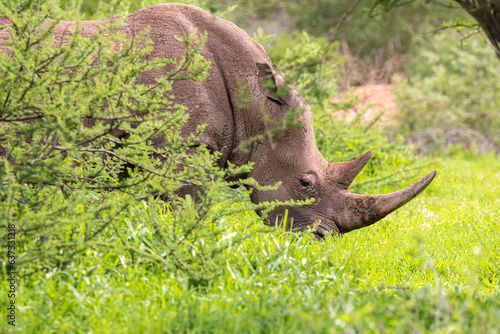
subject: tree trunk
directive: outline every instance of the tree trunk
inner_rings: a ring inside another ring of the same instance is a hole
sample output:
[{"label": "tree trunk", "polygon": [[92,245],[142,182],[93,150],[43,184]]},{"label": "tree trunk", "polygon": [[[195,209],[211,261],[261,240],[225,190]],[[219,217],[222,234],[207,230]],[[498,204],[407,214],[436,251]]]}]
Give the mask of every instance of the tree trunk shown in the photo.
[{"label": "tree trunk", "polygon": [[454,0],[472,16],[473,16],[484,31],[490,42],[497,56],[500,61],[500,0]]}]

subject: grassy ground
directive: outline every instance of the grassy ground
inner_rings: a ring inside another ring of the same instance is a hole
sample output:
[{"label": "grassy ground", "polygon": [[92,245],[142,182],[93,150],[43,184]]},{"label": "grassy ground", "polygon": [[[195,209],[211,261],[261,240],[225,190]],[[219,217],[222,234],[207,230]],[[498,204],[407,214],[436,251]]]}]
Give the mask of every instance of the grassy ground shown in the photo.
[{"label": "grassy ground", "polygon": [[[181,275],[145,265],[123,266],[115,259],[93,264],[91,255],[77,261],[67,270],[34,274],[19,281],[18,309],[16,331],[24,333],[74,332],[88,333],[221,332],[235,333],[256,332],[290,333],[297,332],[341,333],[358,332],[418,333],[433,332],[494,333],[500,330],[500,197],[500,159],[487,155],[481,158],[448,158],[438,166],[438,176],[425,193],[376,225],[322,242],[311,241],[309,235],[290,235],[276,231],[259,233],[226,251],[225,268],[217,278],[207,284],[198,284]],[[242,229],[249,222],[258,221],[254,213],[244,213],[234,217],[228,224],[228,231]],[[13,331],[3,318],[1,332]],[[0,299],[3,308],[7,304],[7,295],[2,293]],[[7,291],[6,280],[0,283],[2,291]],[[254,228],[263,229],[257,222]],[[108,254],[97,254],[103,259]]]}]

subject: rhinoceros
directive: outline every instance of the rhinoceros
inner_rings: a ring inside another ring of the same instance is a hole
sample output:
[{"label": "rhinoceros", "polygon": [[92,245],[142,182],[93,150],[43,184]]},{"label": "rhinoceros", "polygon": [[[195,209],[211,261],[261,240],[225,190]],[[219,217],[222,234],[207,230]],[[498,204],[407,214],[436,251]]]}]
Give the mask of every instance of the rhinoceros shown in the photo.
[{"label": "rhinoceros", "polygon": [[[281,186],[276,190],[253,189],[250,196],[252,202],[316,199],[312,204],[303,206],[280,206],[267,215],[266,221],[270,224],[280,223],[286,209],[294,230],[303,230],[313,226],[315,235],[320,239],[329,233],[341,234],[373,224],[414,198],[430,184],[437,171],[433,171],[415,183],[395,193],[382,195],[360,195],[349,192],[348,188],[370,158],[371,151],[352,161],[328,163],[319,151],[315,143],[311,110],[305,103],[297,90],[291,84],[285,95],[276,95],[276,89],[287,85],[281,71],[274,66],[262,46],[234,24],[193,6],[181,4],[170,3],[156,5],[136,11],[128,16],[127,24],[121,30],[131,37],[150,26],[149,38],[154,42],[154,48],[149,57],[181,58],[185,47],[174,36],[187,37],[195,28],[199,33],[207,32],[207,40],[201,53],[212,65],[207,79],[202,82],[184,81],[174,82],[173,93],[177,102],[188,107],[189,119],[182,131],[183,136],[190,135],[201,123],[207,126],[199,140],[212,151],[221,153],[216,164],[225,169],[229,163],[240,166],[253,161],[254,168],[246,175],[237,175],[241,179],[251,177],[261,185],[267,186],[281,182]],[[249,140],[266,132],[266,122],[275,123],[286,118],[293,110],[302,110],[297,120],[303,126],[277,131],[274,136],[255,141]],[[116,21],[121,18],[113,18],[104,20],[80,22],[83,36],[90,36],[98,31],[95,23],[101,25]],[[55,41],[60,41],[74,27],[74,22],[64,21],[59,24],[54,33]],[[165,69],[143,73],[141,80],[145,84],[155,84],[157,78],[165,75]],[[241,82],[247,87],[247,103],[238,103]],[[180,191],[195,196],[198,189],[187,186]],[[262,84],[270,78],[274,83],[274,89]],[[250,143],[247,150],[238,149],[241,142]],[[266,121],[262,115],[262,109],[270,118]],[[0,40],[4,40],[8,37],[3,33]]]}]

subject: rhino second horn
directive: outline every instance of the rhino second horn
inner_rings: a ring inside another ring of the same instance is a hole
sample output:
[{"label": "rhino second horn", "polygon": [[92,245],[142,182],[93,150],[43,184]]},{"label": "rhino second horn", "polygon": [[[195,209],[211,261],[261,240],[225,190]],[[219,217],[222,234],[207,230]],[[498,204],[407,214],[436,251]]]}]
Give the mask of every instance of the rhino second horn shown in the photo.
[{"label": "rhino second horn", "polygon": [[366,153],[360,157],[354,160],[349,162],[331,163],[329,167],[329,176],[332,180],[341,185],[346,189],[348,188],[359,173],[365,166],[372,154],[371,150]]},{"label": "rhino second horn", "polygon": [[420,194],[432,181],[436,175],[436,171],[434,170],[413,184],[399,191],[390,194],[380,195],[364,195],[354,194],[347,191],[346,198],[346,209],[343,221],[337,222],[339,228],[342,233],[346,233],[353,230],[368,226],[380,220],[392,212],[396,210]]}]

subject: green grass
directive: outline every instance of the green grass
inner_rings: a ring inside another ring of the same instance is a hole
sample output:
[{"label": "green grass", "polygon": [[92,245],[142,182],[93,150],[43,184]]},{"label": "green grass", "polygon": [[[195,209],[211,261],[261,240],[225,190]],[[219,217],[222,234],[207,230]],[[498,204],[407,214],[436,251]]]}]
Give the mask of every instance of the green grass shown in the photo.
[{"label": "green grass", "polygon": [[[65,269],[34,273],[19,281],[18,309],[16,331],[22,333],[68,332],[73,333],[179,333],[183,332],[274,333],[314,332],[323,333],[376,332],[399,333],[451,332],[462,333],[496,333],[500,327],[500,196],[500,159],[490,156],[479,158],[448,158],[439,165],[437,178],[422,195],[374,226],[321,242],[312,241],[309,234],[292,235],[273,229],[258,233],[224,251],[225,264],[216,278],[208,283],[197,283],[178,272],[165,272],[161,267],[131,262],[106,253],[96,254],[90,250]],[[227,238],[235,231],[241,233],[250,222],[254,231],[264,229],[255,214],[246,212],[236,215],[226,222]],[[1,292],[0,305],[7,305],[7,294]],[[1,332],[13,332],[3,319]],[[2,291],[7,291],[6,281],[0,283]],[[158,215],[155,207],[147,217]]]}]

